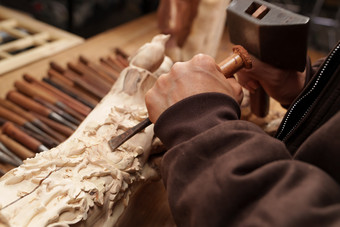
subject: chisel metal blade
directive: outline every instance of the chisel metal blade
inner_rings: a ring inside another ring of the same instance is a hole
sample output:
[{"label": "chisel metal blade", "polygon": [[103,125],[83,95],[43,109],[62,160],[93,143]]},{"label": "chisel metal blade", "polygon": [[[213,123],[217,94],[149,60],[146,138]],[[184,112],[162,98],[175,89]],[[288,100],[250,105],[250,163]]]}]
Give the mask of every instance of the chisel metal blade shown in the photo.
[{"label": "chisel metal blade", "polygon": [[122,144],[132,137],[136,134],[144,129],[152,123],[149,118],[147,118],[141,122],[133,127],[131,128],[130,128],[121,134],[117,136],[111,138],[108,143],[112,151],[113,151],[117,148]]}]

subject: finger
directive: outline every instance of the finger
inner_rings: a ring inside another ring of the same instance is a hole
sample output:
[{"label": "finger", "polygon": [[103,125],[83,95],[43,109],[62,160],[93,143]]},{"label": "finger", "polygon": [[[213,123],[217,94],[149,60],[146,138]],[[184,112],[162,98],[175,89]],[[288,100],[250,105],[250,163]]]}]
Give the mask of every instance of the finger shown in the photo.
[{"label": "finger", "polygon": [[259,82],[255,80],[249,80],[246,85],[251,88],[251,89],[255,91],[255,90],[259,88],[260,86]]}]

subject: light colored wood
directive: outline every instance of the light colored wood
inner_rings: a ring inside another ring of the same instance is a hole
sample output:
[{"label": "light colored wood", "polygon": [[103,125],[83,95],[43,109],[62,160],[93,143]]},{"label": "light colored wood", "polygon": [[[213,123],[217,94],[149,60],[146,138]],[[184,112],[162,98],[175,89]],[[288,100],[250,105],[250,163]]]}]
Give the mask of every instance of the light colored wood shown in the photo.
[{"label": "light colored wood", "polygon": [[[0,13],[2,21],[0,21],[0,31],[4,32],[14,37],[16,40],[0,45],[0,75],[27,64],[32,62],[54,54],[61,51],[82,43],[85,39],[69,33],[38,21],[29,16],[7,8],[0,6]],[[20,51],[20,53],[13,54],[13,51]],[[24,28],[27,32],[20,30]]]}]

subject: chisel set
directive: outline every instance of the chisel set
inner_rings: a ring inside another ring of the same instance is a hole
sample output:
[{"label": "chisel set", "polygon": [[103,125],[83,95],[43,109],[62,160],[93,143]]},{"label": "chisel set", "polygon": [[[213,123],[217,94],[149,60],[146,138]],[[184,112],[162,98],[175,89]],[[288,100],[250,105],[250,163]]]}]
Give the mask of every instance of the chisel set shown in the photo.
[{"label": "chisel set", "polygon": [[93,61],[84,56],[80,56],[75,62],[68,62],[66,66],[62,66],[55,62],[51,62],[46,76],[39,80],[28,73],[24,74],[21,80],[14,81],[14,89],[8,92],[5,98],[0,98],[0,123],[1,127],[0,140],[0,176],[15,167],[20,165],[22,161],[33,156],[37,153],[53,148],[68,138],[102,98],[107,94],[124,68],[128,66],[128,55],[117,47],[114,54],[98,59],[98,61]]}]

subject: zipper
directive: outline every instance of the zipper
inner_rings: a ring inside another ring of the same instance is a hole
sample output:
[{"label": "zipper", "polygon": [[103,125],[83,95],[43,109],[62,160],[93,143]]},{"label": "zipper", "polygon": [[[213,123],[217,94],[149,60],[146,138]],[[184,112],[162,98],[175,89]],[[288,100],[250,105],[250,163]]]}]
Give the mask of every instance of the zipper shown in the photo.
[{"label": "zipper", "polygon": [[276,135],[276,138],[282,140],[283,142],[287,141],[287,139],[292,133],[301,123],[302,121],[310,111],[311,109],[318,97],[318,95],[312,101],[299,118],[294,125],[285,135],[285,131],[288,124],[292,119],[291,119],[297,110],[302,104],[305,100],[309,98],[313,98],[312,96],[316,91],[319,85],[320,87],[320,82],[323,78],[323,76],[329,65],[333,64],[332,60],[334,59],[334,56],[340,48],[340,43],[338,43],[338,44],[333,50],[328,57],[319,71],[318,75],[315,80],[313,85],[306,94],[302,95],[291,107],[288,111]]}]

